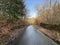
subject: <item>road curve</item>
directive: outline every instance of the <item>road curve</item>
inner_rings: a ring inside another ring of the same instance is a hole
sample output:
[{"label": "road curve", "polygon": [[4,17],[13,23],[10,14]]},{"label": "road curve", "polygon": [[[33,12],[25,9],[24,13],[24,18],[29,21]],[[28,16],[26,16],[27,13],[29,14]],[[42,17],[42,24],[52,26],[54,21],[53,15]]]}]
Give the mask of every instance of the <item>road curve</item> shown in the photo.
[{"label": "road curve", "polygon": [[18,41],[16,42],[20,42],[16,44],[19,45],[58,45],[58,44],[49,38],[39,31],[32,25],[31,25],[27,27],[23,35],[19,40],[20,41],[16,40]]}]

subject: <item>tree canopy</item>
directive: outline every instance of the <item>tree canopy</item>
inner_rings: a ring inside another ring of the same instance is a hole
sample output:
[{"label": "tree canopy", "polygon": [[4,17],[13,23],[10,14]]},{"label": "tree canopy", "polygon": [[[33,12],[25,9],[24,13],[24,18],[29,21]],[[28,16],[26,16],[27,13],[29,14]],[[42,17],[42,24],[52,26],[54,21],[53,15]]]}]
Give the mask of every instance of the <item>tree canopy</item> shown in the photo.
[{"label": "tree canopy", "polygon": [[0,14],[6,15],[10,16],[8,17],[10,18],[13,19],[11,18],[19,19],[21,17],[25,16],[25,8],[24,1],[22,0],[0,0]]}]

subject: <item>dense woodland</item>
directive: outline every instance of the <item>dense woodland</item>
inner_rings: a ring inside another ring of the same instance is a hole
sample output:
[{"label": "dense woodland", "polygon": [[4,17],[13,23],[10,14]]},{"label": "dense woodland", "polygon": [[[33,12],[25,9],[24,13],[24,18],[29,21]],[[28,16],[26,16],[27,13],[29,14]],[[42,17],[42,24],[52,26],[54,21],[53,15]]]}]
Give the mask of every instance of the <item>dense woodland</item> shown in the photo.
[{"label": "dense woodland", "polygon": [[[60,2],[59,4],[58,0],[56,0],[55,4],[53,6],[52,1],[53,0],[50,0],[50,6],[48,6],[48,1],[46,0],[44,4],[43,3],[43,7],[42,5],[39,9],[39,6],[37,6],[38,16],[39,19],[39,16],[45,20],[42,20],[42,22],[50,24],[55,24],[59,23],[59,18],[58,20],[60,9]],[[42,9],[40,8],[42,7]]]},{"label": "dense woodland", "polygon": [[[56,38],[55,38],[55,40],[58,39],[60,41],[59,39],[60,39],[60,3],[59,0],[56,0],[56,2],[53,4],[52,0],[49,0],[47,1],[47,0],[45,0],[43,6],[39,6],[39,5],[36,8],[37,9],[38,17],[36,18],[36,24],[38,24],[39,26],[41,26],[56,34],[54,34]],[[48,1],[49,1],[50,4],[48,4]],[[51,36],[51,37],[54,37],[54,36]],[[46,32],[47,33],[47,32]],[[53,35],[53,34],[52,35]],[[58,38],[59,38],[59,39]]]},{"label": "dense woodland", "polygon": [[21,34],[22,30],[21,29],[27,25],[27,22],[25,20],[26,12],[25,3],[24,5],[24,0],[0,0],[0,45],[9,45],[10,44],[11,45],[11,41],[13,41],[17,36],[19,31]]}]

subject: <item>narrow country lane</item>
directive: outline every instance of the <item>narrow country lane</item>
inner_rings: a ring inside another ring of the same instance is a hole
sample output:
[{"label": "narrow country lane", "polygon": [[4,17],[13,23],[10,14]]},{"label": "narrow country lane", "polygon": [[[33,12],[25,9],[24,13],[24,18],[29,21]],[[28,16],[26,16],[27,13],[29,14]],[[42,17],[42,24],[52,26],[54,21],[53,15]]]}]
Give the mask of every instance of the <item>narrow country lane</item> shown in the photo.
[{"label": "narrow country lane", "polygon": [[16,44],[19,45],[59,45],[52,40],[39,31],[32,25],[31,25],[27,27],[26,30],[21,38],[22,39],[18,39],[20,40],[16,42],[20,42]]}]

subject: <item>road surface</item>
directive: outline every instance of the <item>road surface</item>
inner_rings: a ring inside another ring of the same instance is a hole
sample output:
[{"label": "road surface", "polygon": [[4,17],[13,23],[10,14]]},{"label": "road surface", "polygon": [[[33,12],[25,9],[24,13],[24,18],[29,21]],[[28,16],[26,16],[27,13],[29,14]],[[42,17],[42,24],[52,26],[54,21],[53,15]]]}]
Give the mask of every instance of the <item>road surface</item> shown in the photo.
[{"label": "road surface", "polygon": [[[58,44],[46,36],[42,33],[40,31],[38,31],[38,29],[33,26],[33,25],[29,26],[25,29],[25,31],[23,35],[20,39],[18,39],[15,43],[17,43],[17,44],[14,45],[58,45]],[[19,40],[19,41],[18,41]],[[17,42],[18,42],[18,43]]]}]

